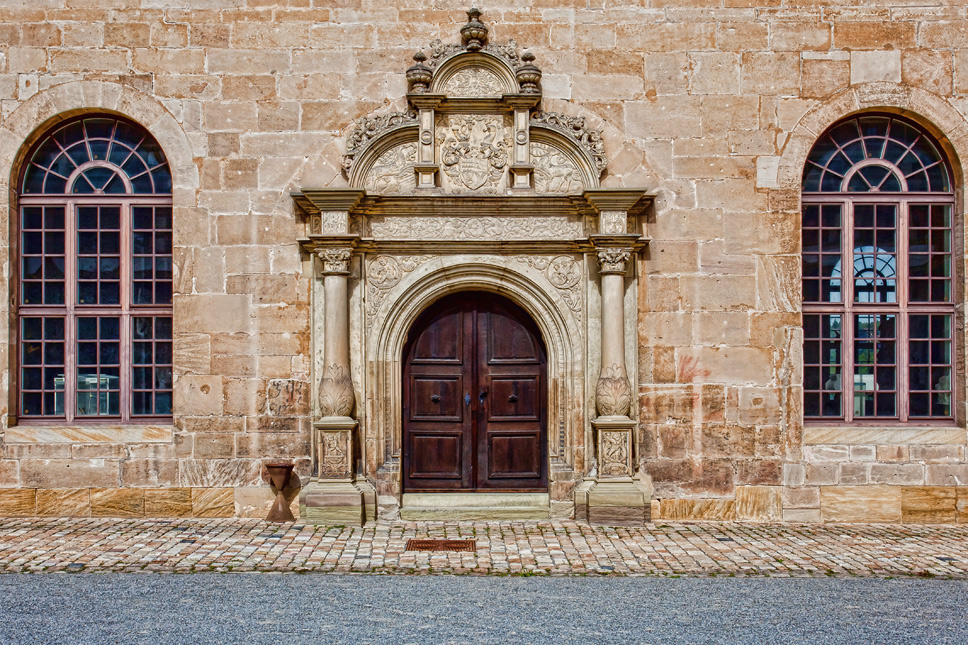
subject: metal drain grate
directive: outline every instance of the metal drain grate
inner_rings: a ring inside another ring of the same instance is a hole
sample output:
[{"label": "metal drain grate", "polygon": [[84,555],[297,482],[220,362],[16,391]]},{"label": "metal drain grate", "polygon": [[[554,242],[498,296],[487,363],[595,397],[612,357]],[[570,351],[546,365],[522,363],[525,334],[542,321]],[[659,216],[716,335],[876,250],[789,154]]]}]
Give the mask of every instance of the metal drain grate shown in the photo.
[{"label": "metal drain grate", "polygon": [[458,540],[436,539],[409,539],[406,548],[407,551],[426,551],[437,552],[441,551],[458,552],[472,552],[476,551],[476,540]]}]

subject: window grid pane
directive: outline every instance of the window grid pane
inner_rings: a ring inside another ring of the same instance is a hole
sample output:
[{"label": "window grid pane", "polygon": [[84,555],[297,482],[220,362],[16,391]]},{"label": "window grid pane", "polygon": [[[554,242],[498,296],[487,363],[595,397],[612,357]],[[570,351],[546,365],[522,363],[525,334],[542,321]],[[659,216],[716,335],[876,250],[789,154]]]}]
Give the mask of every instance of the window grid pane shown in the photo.
[{"label": "window grid pane", "polygon": [[884,315],[861,314],[854,317],[854,414],[854,418],[873,417],[894,418],[898,416],[897,403],[897,344],[896,340],[897,316],[892,314]]},{"label": "window grid pane", "polygon": [[170,207],[134,206],[132,217],[132,305],[170,305],[172,301],[172,219]]},{"label": "window grid pane", "polygon": [[77,416],[120,416],[120,376],[121,366],[120,343],[120,316],[103,316],[101,317],[81,317],[77,319],[77,339],[76,346],[77,368],[77,383],[76,412]]},{"label": "window grid pane", "polygon": [[803,293],[805,302],[842,302],[842,213],[840,204],[808,204],[804,206],[803,221]]},{"label": "window grid pane", "polygon": [[77,305],[119,305],[121,301],[120,287],[121,283],[121,227],[120,208],[116,206],[79,206],[77,214]]},{"label": "window grid pane", "polygon": [[909,317],[910,413],[911,417],[952,417],[951,397],[952,393],[951,340],[952,316],[944,314],[914,314]]},{"label": "window grid pane", "polygon": [[853,259],[854,303],[897,303],[897,206],[893,204],[856,204],[854,208],[853,237]]},{"label": "window grid pane", "polygon": [[64,416],[65,332],[65,321],[63,317],[23,317],[20,321],[21,347],[20,353],[21,375],[21,390],[20,415],[26,417],[39,417],[43,416],[60,417]]},{"label": "window grid pane", "polygon": [[952,259],[951,236],[951,206],[946,204],[912,204],[910,208],[909,239],[909,281],[910,301],[915,302],[930,302],[945,303],[951,301],[951,263]]},{"label": "window grid pane", "polygon": [[167,316],[151,317],[133,317],[132,334],[133,342],[132,379],[132,416],[162,416],[171,414],[172,396],[172,318]]},{"label": "window grid pane", "polygon": [[65,223],[64,208],[59,206],[25,206],[21,210],[21,304],[26,305],[63,305],[65,301]]},{"label": "window grid pane", "polygon": [[830,315],[804,314],[804,393],[805,401],[804,412],[806,417],[827,418],[837,419],[843,418],[842,403],[842,316],[838,314]]}]

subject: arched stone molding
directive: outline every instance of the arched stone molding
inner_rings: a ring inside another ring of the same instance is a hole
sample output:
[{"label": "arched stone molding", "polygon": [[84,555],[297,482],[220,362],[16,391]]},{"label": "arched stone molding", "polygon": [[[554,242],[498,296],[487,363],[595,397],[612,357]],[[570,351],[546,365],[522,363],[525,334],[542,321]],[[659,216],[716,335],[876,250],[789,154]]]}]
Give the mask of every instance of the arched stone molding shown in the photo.
[{"label": "arched stone molding", "polygon": [[[0,225],[10,236],[13,232],[10,214],[16,206],[16,183],[27,154],[33,144],[59,122],[86,113],[114,114],[131,119],[147,129],[160,145],[169,162],[172,177],[173,218],[176,248],[179,243],[179,230],[193,230],[187,218],[196,216],[193,211],[197,204],[199,177],[190,141],[182,126],[160,101],[123,84],[100,81],[69,81],[40,91],[22,104],[0,123],[0,162],[10,168],[10,173],[0,173],[0,192],[8,195],[7,202],[0,204]],[[0,364],[9,365],[10,347],[10,330],[7,325],[0,325]],[[4,283],[9,294],[10,259],[9,241],[0,248],[0,263],[4,268]],[[10,311],[10,297],[4,297],[0,306],[0,315],[7,319]],[[181,339],[176,317],[174,344],[175,355],[179,355]],[[7,400],[9,393],[5,391],[0,394],[0,400]],[[10,382],[3,382],[3,390],[7,390]]]},{"label": "arched stone molding", "polygon": [[799,194],[803,168],[811,148],[824,131],[837,121],[861,112],[880,110],[904,115],[922,125],[938,139],[954,170],[956,186],[964,186],[968,177],[960,160],[968,157],[968,120],[944,98],[922,89],[890,83],[879,82],[855,85],[829,98],[807,112],[792,130],[781,153],[777,177],[778,191],[795,191],[797,198],[795,208],[799,208]]},{"label": "arched stone molding", "polygon": [[[583,370],[584,358],[583,321],[576,316],[561,294],[540,271],[507,257],[475,255],[471,256],[425,257],[420,264],[387,291],[365,336],[365,420],[361,429],[366,473],[374,480],[379,494],[399,498],[402,419],[402,354],[408,333],[419,314],[438,299],[455,292],[473,290],[492,292],[507,297],[525,309],[539,327],[547,352],[548,388],[548,432],[551,482],[563,471],[572,473],[563,479],[578,482],[586,470],[585,403]],[[571,490],[558,490],[552,485],[552,500],[571,501]],[[367,282],[367,298],[372,297],[373,285]]]}]

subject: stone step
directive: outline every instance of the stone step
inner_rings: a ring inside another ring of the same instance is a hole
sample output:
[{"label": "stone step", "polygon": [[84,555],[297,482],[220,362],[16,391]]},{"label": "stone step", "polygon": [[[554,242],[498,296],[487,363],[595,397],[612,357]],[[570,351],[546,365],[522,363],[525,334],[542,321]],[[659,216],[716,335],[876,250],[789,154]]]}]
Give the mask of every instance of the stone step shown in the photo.
[{"label": "stone step", "polygon": [[407,493],[402,496],[401,519],[410,520],[534,520],[548,519],[550,501],[548,493]]}]

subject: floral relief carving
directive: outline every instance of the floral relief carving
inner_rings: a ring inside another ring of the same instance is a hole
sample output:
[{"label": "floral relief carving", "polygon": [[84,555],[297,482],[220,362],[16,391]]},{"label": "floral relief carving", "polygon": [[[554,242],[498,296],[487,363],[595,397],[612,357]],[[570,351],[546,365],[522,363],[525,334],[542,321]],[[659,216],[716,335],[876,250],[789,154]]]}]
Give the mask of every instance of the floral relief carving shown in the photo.
[{"label": "floral relief carving", "polygon": [[458,216],[450,217],[428,216],[372,216],[369,222],[370,231],[373,236],[389,240],[515,240],[548,239],[571,240],[581,236],[581,223],[577,218],[566,216],[519,217],[511,216]]},{"label": "floral relief carving", "polygon": [[528,265],[544,274],[548,280],[559,292],[569,309],[581,319],[583,315],[583,303],[581,287],[581,279],[582,275],[581,266],[575,259],[569,256],[558,256],[554,257],[542,256],[513,257],[514,260]]},{"label": "floral relief carving", "polygon": [[370,326],[389,291],[398,284],[405,275],[413,271],[424,263],[437,257],[433,255],[407,256],[396,256],[380,255],[368,262],[367,267],[366,279],[367,291],[365,297],[365,313],[368,327]]},{"label": "floral relief carving", "polygon": [[468,67],[460,70],[450,77],[442,88],[442,92],[452,96],[470,97],[477,96],[481,97],[490,96],[499,96],[505,93],[505,86],[497,76],[483,67]]},{"label": "floral relief carving", "polygon": [[497,194],[506,183],[505,176],[507,171],[509,142],[506,134],[507,126],[503,117],[498,115],[452,115],[444,118],[438,128],[438,140],[442,141],[440,155],[442,171],[446,179],[444,187],[447,192],[457,193],[479,191],[486,194]]},{"label": "floral relief carving", "polygon": [[354,408],[355,398],[351,377],[347,369],[334,363],[326,367],[319,385],[318,392],[321,417],[348,417]]},{"label": "floral relief carving", "polygon": [[625,369],[619,365],[614,364],[609,366],[603,366],[597,385],[596,394],[596,406],[599,416],[628,416],[631,403],[631,387]]},{"label": "floral relief carving", "polygon": [[600,173],[605,170],[607,163],[601,131],[590,129],[584,117],[567,115],[561,113],[536,111],[531,118],[531,123],[543,125],[566,135],[578,143],[588,154],[594,162],[596,167]]},{"label": "floral relief carving", "polygon": [[346,153],[343,158],[343,168],[349,172],[356,156],[368,146],[370,142],[385,133],[397,128],[417,124],[417,113],[414,109],[404,112],[395,112],[368,116],[357,119],[355,123],[357,127],[347,136]]},{"label": "floral relief carving", "polygon": [[580,172],[574,161],[561,151],[549,145],[541,143],[531,143],[531,160],[534,167],[534,189],[536,193],[541,194],[551,193],[556,194],[580,193],[584,187]]},{"label": "floral relief carving", "polygon": [[600,473],[605,476],[631,476],[629,441],[630,433],[622,431],[608,431],[600,430]]},{"label": "floral relief carving", "polygon": [[318,453],[317,460],[319,476],[324,479],[348,479],[352,475],[350,466],[349,451],[349,431],[339,431],[335,432],[322,430],[318,431],[317,446]]},{"label": "floral relief carving", "polygon": [[416,187],[416,177],[414,166],[417,161],[417,143],[408,143],[389,149],[379,156],[373,166],[367,173],[364,186],[367,190],[380,194],[391,195],[412,193]]}]

